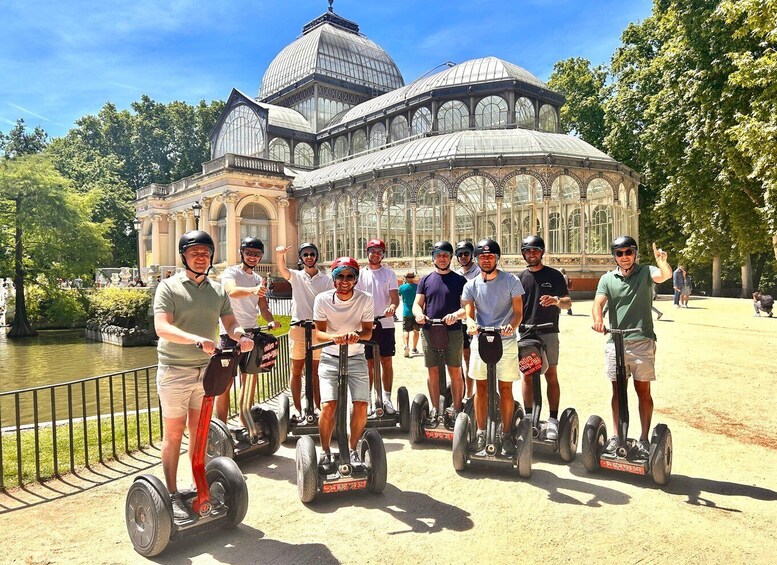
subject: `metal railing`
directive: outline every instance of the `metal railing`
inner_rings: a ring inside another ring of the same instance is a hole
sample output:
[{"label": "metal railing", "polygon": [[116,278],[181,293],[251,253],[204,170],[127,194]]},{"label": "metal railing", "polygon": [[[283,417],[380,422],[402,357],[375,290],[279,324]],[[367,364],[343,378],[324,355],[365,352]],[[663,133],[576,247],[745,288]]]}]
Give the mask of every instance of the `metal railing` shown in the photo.
[{"label": "metal railing", "polygon": [[[77,468],[118,458],[120,453],[128,454],[154,444],[163,437],[163,426],[156,386],[156,365],[51,385],[35,387],[0,393],[0,490],[75,472]],[[264,402],[279,395],[287,386],[290,370],[289,361],[278,361],[271,372],[261,375],[255,401]],[[289,360],[288,335],[280,335],[278,360]],[[237,387],[233,387],[231,415],[238,413]]]}]

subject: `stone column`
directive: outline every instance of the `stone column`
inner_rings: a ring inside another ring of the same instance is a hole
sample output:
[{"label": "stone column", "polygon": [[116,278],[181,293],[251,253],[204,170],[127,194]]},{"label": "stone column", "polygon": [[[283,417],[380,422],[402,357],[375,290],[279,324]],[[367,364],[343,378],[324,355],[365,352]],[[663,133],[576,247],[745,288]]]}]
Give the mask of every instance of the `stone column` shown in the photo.
[{"label": "stone column", "polygon": [[[497,240],[502,246],[503,242],[502,237],[503,237],[502,230],[502,209],[503,197],[499,197],[495,199],[496,201],[496,232]],[[455,241],[453,244],[455,245]]]},{"label": "stone column", "polygon": [[151,262],[154,264],[159,264],[162,258],[162,254],[160,232],[160,223],[163,217],[159,214],[151,214],[152,230],[152,258]]},{"label": "stone column", "polygon": [[377,206],[376,211],[377,215],[376,222],[376,237],[381,239],[382,229],[382,214],[384,210],[381,206]]},{"label": "stone column", "polygon": [[456,241],[455,227],[456,221],[456,201],[453,199],[449,199],[448,205],[449,223],[449,241],[455,246],[457,242]]},{"label": "stone column", "polygon": [[229,191],[225,191],[224,196],[227,211],[226,216],[226,260],[228,264],[232,264],[236,263],[238,259],[238,255],[240,220],[236,213],[236,204],[239,198],[237,193]]},{"label": "stone column", "polygon": [[185,225],[185,232],[191,231],[195,229],[195,220],[193,212],[190,208],[181,212],[184,219]]},{"label": "stone column", "polygon": [[581,266],[585,271],[586,263],[587,251],[585,246],[587,226],[587,213],[586,215],[587,207],[587,202],[585,199],[581,199],[580,204],[580,238],[581,260]]},{"label": "stone column", "polygon": [[200,230],[204,231],[213,237],[213,233],[210,229],[210,206],[212,202],[212,198],[203,197],[200,201],[201,205],[202,205],[200,221]]},{"label": "stone column", "polygon": [[[276,242],[276,245],[287,245],[287,227],[289,223],[288,213],[290,204],[288,198],[284,197],[276,197],[277,212],[278,220],[278,230]],[[272,260],[275,260],[274,255]],[[298,245],[301,242],[297,242]]]},{"label": "stone column", "polygon": [[181,234],[177,233],[176,224],[176,213],[170,213],[167,215],[168,227],[168,232],[167,255],[170,259],[170,264],[176,264],[177,248],[178,240]]},{"label": "stone column", "polygon": [[417,268],[417,203],[413,203],[411,211],[412,231],[411,250],[412,248],[412,270],[415,272]]}]

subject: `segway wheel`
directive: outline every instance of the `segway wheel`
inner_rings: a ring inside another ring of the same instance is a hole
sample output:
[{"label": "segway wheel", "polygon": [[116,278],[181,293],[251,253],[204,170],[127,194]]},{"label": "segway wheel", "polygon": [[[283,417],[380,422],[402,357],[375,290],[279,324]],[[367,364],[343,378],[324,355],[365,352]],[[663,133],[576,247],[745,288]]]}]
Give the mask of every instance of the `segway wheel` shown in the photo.
[{"label": "segway wheel", "polygon": [[368,469],[369,476],[367,488],[372,493],[378,494],[384,491],[387,481],[387,464],[386,453],[382,438],[376,429],[368,429],[364,432],[360,446],[360,456],[362,461]]},{"label": "segway wheel", "polygon": [[248,492],[244,477],[236,463],[231,459],[224,457],[212,459],[206,466],[206,479],[208,483],[211,497],[227,507],[227,515],[221,524],[224,529],[233,529],[242,522],[246,514],[248,506]]},{"label": "segway wheel", "polygon": [[573,461],[576,456],[579,433],[579,419],[576,411],[572,408],[566,408],[559,419],[559,453],[563,461],[568,463]]},{"label": "segway wheel", "polygon": [[654,429],[651,439],[650,454],[651,471],[653,480],[657,485],[666,485],[670,477],[672,466],[673,452],[672,437],[670,429],[664,424],[658,424]]},{"label": "segway wheel", "polygon": [[263,409],[256,406],[251,409],[252,418],[257,426],[261,427],[264,436],[268,441],[268,443],[256,451],[261,455],[268,456],[274,454],[279,448],[282,442],[279,423],[277,414],[272,410]]},{"label": "segway wheel", "polygon": [[409,396],[406,387],[403,386],[398,388],[397,395],[398,407],[399,415],[400,431],[406,433],[410,431],[410,409]]},{"label": "segway wheel", "polygon": [[301,436],[296,445],[296,452],[295,456],[297,479],[297,488],[299,497],[302,503],[307,503],[312,502],[316,495],[318,487],[318,466],[314,441],[310,436]]},{"label": "segway wheel", "polygon": [[280,443],[283,443],[287,440],[289,431],[290,411],[290,401],[288,395],[284,394],[281,394],[280,399],[280,405],[278,415]]},{"label": "segway wheel", "polygon": [[513,426],[512,424],[513,429],[517,429],[517,428],[524,417],[524,412],[522,407],[520,403],[516,400],[514,400],[513,415]]},{"label": "segway wheel", "polygon": [[588,419],[584,428],[581,453],[585,469],[589,472],[597,472],[600,468],[600,456],[607,440],[607,432],[605,423],[600,417],[593,415]]},{"label": "segway wheel", "polygon": [[519,423],[515,433],[516,445],[516,458],[515,460],[519,476],[523,478],[528,478],[531,476],[533,452],[532,427],[530,418],[524,417]]},{"label": "segway wheel", "polygon": [[210,420],[208,435],[205,461],[206,465],[212,460],[218,457],[223,457],[234,458],[234,452],[232,436],[226,424],[217,419]]},{"label": "segway wheel", "polygon": [[424,424],[428,417],[429,411],[428,400],[425,395],[420,393],[416,395],[410,409],[410,439],[411,443],[418,443],[423,442],[425,438],[424,431]]},{"label": "segway wheel", "polygon": [[471,434],[470,418],[466,413],[462,412],[457,416],[454,427],[452,446],[452,457],[454,469],[459,472],[465,470],[469,447],[472,441]]},{"label": "segway wheel", "polygon": [[138,478],[132,484],[127,495],[125,506],[125,518],[128,534],[136,552],[145,557],[152,557],[161,553],[166,547],[169,541],[172,529],[172,516],[165,499],[170,495],[159,480],[157,486],[142,478]]}]

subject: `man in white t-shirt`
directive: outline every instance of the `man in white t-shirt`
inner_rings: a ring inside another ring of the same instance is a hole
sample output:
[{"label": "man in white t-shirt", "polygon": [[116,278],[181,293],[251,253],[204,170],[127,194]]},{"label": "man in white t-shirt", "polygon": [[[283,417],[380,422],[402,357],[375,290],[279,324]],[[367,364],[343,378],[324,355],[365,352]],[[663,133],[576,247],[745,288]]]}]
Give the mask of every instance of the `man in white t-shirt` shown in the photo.
[{"label": "man in white t-shirt", "polygon": [[[313,314],[319,342],[333,341],[334,345],[323,348],[319,366],[319,379],[322,408],[319,420],[319,429],[322,452],[318,465],[328,467],[332,465],[330,449],[331,436],[334,429],[337,406],[337,389],[339,366],[339,346],[348,342],[348,386],[353,404],[350,427],[350,462],[358,465],[360,461],[356,448],[365,428],[370,387],[363,345],[358,343],[359,339],[371,340],[374,316],[373,301],[369,295],[355,288],[359,275],[359,266],[355,259],[348,257],[340,257],[332,265],[332,277],[336,288],[319,293],[314,300]],[[346,446],[338,446],[342,453]]]},{"label": "man in white t-shirt", "polygon": [[[287,269],[285,255],[292,247],[276,246],[277,262],[280,276],[290,282],[292,289],[292,323],[307,320],[313,320],[313,306],[315,297],[322,292],[332,289],[333,285],[332,279],[320,271],[317,266],[319,253],[315,244],[307,242],[300,245],[298,249],[298,258],[303,267],[301,271]],[[305,363],[305,329],[301,326],[292,326],[289,331],[289,347],[291,363],[291,374],[289,382],[294,409],[291,415],[292,421],[302,413],[301,402],[302,376]],[[313,352],[313,362],[312,366],[314,407],[320,410],[320,397],[318,377],[318,369],[321,350],[316,348]],[[314,331],[313,344],[317,343]]]},{"label": "man in white t-shirt", "polygon": [[[385,413],[394,414],[395,410],[390,400],[393,383],[393,357],[396,351],[395,342],[395,336],[394,315],[399,304],[399,298],[397,278],[395,273],[392,269],[382,266],[382,261],[385,255],[386,249],[385,243],[379,239],[370,239],[367,244],[368,266],[362,269],[360,273],[357,288],[371,295],[373,299],[375,316],[385,315],[386,317],[380,320],[382,328],[379,335],[374,336],[374,340],[379,343],[379,354],[380,358],[383,390],[383,402]],[[367,346],[364,351],[368,361],[370,379],[374,373],[372,346]]]},{"label": "man in white t-shirt", "polygon": [[[266,297],[267,291],[266,280],[254,271],[264,254],[264,244],[260,239],[253,237],[247,237],[242,240],[240,248],[241,263],[227,268],[222,275],[221,282],[229,298],[235,317],[243,328],[248,329],[257,327],[257,310],[271,327],[279,327],[269,309]],[[229,413],[230,393],[231,385],[230,381],[230,387],[216,399],[215,405],[216,417],[226,423]],[[233,347],[234,343],[221,326],[220,330],[221,336],[219,347],[225,348]],[[241,383],[245,383],[245,375],[241,375]],[[247,422],[242,423],[247,426]]]}]

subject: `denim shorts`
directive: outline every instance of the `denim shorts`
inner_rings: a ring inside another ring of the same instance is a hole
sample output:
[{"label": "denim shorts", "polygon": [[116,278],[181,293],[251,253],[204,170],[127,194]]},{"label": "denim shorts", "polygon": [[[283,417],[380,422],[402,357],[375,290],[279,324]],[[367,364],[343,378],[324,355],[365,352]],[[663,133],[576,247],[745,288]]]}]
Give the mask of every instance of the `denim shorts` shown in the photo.
[{"label": "denim shorts", "polygon": [[[369,380],[366,359],[361,355],[348,356],[348,388],[353,402],[369,402]],[[339,358],[324,352],[321,356],[318,375],[321,403],[338,400],[338,384]]]}]

